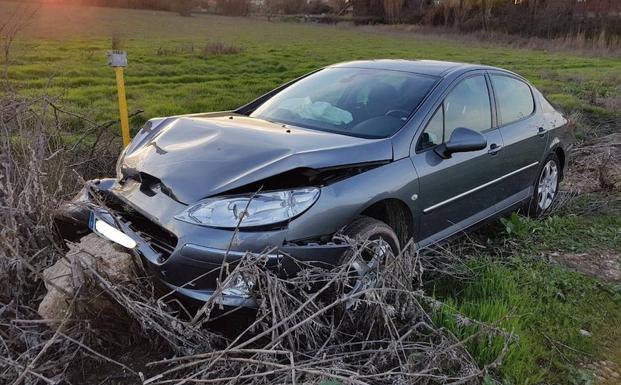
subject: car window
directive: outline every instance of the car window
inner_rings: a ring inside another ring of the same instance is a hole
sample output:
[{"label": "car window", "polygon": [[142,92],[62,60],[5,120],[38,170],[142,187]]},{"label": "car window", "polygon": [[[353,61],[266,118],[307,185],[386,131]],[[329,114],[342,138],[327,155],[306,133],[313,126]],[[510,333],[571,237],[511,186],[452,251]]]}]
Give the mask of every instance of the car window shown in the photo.
[{"label": "car window", "polygon": [[491,108],[488,89],[484,75],[479,75],[465,79],[455,87],[445,99],[444,103],[445,129],[444,137],[448,140],[455,128],[462,127],[482,132],[491,128]]},{"label": "car window", "polygon": [[418,145],[418,150],[423,150],[434,146],[443,143],[444,120],[443,111],[443,106],[441,105],[434,114],[424,130]]},{"label": "car window", "polygon": [[407,72],[373,69],[339,67],[325,69],[304,78],[274,95],[251,113],[251,117],[313,129],[369,138],[378,138],[390,136],[402,127],[436,82],[437,78]]},{"label": "car window", "polygon": [[532,93],[530,87],[522,81],[511,77],[499,75],[492,75],[491,77],[502,124],[508,124],[522,119],[531,115],[535,109]]},{"label": "car window", "polygon": [[543,113],[555,113],[556,111],[555,107],[551,104],[551,103],[544,95],[539,92],[540,99],[540,103],[542,108]]}]

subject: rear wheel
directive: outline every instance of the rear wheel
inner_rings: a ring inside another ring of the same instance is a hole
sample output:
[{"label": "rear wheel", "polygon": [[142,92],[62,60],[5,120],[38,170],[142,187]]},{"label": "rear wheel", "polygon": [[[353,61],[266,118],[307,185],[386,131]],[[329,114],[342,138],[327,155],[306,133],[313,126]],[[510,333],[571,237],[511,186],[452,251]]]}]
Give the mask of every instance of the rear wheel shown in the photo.
[{"label": "rear wheel", "polygon": [[562,173],[559,160],[555,153],[551,153],[545,160],[539,174],[534,186],[534,192],[530,202],[527,208],[527,215],[537,218],[545,214],[550,208],[558,195],[559,185]]},{"label": "rear wheel", "polygon": [[344,264],[350,263],[348,274],[349,279],[344,284],[342,290],[343,294],[352,294],[377,286],[378,280],[378,275],[388,256],[399,254],[400,248],[398,238],[393,229],[385,223],[371,217],[361,216],[355,220],[343,230],[343,235],[356,240],[358,246],[344,254],[340,262]]}]

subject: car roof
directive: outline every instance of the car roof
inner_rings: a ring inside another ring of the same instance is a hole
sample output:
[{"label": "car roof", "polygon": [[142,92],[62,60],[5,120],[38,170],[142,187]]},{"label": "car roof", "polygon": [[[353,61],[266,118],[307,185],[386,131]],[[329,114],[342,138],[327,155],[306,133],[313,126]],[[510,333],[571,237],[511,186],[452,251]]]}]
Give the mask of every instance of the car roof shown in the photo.
[{"label": "car roof", "polygon": [[378,59],[376,60],[364,60],[345,62],[332,65],[328,67],[334,68],[343,67],[373,69],[379,69],[408,72],[439,77],[445,76],[456,71],[461,71],[479,69],[500,69],[498,68],[481,65],[445,61],[425,60],[388,59]]}]

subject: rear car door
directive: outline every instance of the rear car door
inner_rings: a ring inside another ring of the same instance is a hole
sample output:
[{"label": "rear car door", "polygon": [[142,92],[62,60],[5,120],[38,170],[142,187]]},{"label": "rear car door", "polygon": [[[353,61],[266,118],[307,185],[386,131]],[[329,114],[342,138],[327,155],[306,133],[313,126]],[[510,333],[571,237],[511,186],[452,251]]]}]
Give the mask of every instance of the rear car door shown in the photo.
[{"label": "rear car door", "polygon": [[538,113],[534,95],[530,86],[523,80],[510,74],[502,72],[490,72],[489,75],[496,104],[497,117],[499,124],[499,129],[503,139],[504,145],[502,157],[502,167],[506,176],[501,184],[502,188],[499,206],[504,208],[530,197],[532,193],[531,188],[538,173],[539,165],[544,155],[548,139],[547,128],[544,123],[542,114]]},{"label": "rear car door", "polygon": [[[499,198],[498,183],[493,182],[503,174],[499,150],[503,145],[500,133],[495,127],[495,117],[489,84],[484,72],[477,72],[469,74],[457,81],[443,97],[442,101],[426,124],[425,128],[417,140],[415,150],[411,157],[419,179],[419,192],[416,202],[419,212],[419,243],[424,246],[451,235],[495,213],[495,204]],[[465,127],[479,132],[487,139],[487,148],[478,151],[455,153],[448,159],[443,159],[433,151],[435,147],[449,139],[453,131],[456,127]]]}]

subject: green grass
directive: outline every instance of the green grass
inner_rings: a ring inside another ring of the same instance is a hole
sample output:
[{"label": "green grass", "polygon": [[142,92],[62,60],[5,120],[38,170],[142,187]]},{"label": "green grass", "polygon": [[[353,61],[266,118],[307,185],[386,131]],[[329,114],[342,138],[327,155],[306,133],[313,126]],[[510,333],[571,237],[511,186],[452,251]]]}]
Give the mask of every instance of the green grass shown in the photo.
[{"label": "green grass", "polygon": [[513,239],[519,243],[521,250],[527,250],[534,254],[539,252],[552,250],[581,253],[613,250],[621,253],[621,218],[617,215],[596,215],[592,216],[564,215],[554,215],[541,220],[534,220],[514,214],[510,217],[501,219],[507,233],[513,235]]},{"label": "green grass", "polygon": [[[587,384],[591,374],[576,369],[576,361],[602,359],[604,350],[608,359],[619,361],[621,332],[617,325],[621,322],[621,285],[616,285],[553,265],[538,256],[552,252],[575,252],[596,253],[601,250],[621,253],[621,218],[617,216],[552,216],[541,221],[515,216],[503,221],[508,235],[496,235],[492,245],[470,262],[468,268],[473,274],[466,280],[447,279],[436,283],[430,288],[447,306],[434,314],[435,321],[449,329],[462,339],[479,332],[478,326],[457,324],[455,314],[459,313],[480,321],[488,322],[514,334],[516,338],[497,373],[505,384]],[[483,335],[473,339],[467,345],[468,349],[481,365],[490,364],[498,356],[504,345],[505,337]],[[581,329],[591,332],[593,337],[585,337],[580,334]]]},{"label": "green grass", "polygon": [[[39,95],[44,91],[58,97],[65,110],[77,111],[101,122],[118,118],[114,72],[106,64],[105,52],[111,48],[112,36],[119,35],[129,56],[126,81],[129,110],[144,109],[144,114],[131,121],[134,130],[150,117],[230,109],[241,105],[280,84],[322,66],[341,61],[375,58],[410,58],[460,61],[500,66],[523,74],[567,113],[580,112],[597,121],[612,121],[612,127],[618,127],[621,114],[595,101],[602,98],[621,98],[621,59],[613,57],[589,57],[560,53],[507,48],[498,45],[455,40],[411,33],[387,33],[376,29],[287,23],[271,23],[254,19],[230,18],[204,15],[184,18],[172,13],[84,7],[80,8],[45,5],[16,41],[9,70],[11,85],[21,93]],[[620,254],[621,221],[618,217],[601,215],[587,217],[564,215],[540,221],[513,218],[500,227],[504,235],[493,234],[486,251],[480,252],[470,265],[471,277],[466,281],[446,280],[431,288],[438,297],[446,301],[447,307],[435,315],[436,321],[463,337],[471,335],[477,328],[456,324],[451,314],[459,311],[472,318],[493,323],[516,334],[517,339],[496,376],[507,384],[553,384],[584,383],[574,366],[578,358],[596,359],[608,346],[617,352],[617,362],[621,365],[620,341],[621,301],[618,287],[550,264],[535,257],[551,251],[585,252],[612,251]],[[490,363],[503,345],[499,338],[477,338],[468,343],[469,350],[481,364]],[[204,47],[216,41],[241,48],[239,53],[224,55],[205,55]],[[69,139],[80,137],[82,123],[75,119]],[[0,15],[7,13],[16,3],[0,3]],[[580,328],[593,332],[593,339],[580,336]]]},{"label": "green grass", "polygon": [[[96,120],[106,121],[117,117],[115,80],[112,70],[106,66],[105,53],[111,46],[112,36],[119,36],[129,56],[129,66],[126,71],[127,93],[130,110],[145,109],[144,117],[133,120],[134,129],[149,117],[230,109],[243,104],[284,82],[322,66],[341,61],[375,58],[411,58],[462,61],[501,66],[526,76],[555,102],[568,112],[579,111],[604,117],[619,116],[617,112],[590,103],[594,92],[599,97],[620,98],[621,66],[620,58],[574,56],[566,54],[505,48],[491,44],[458,42],[432,36],[409,33],[389,33],[360,28],[286,23],[270,23],[255,19],[230,18],[204,15],[184,18],[173,13],[88,7],[78,8],[46,5],[21,35],[15,47],[9,75],[15,87],[25,93],[39,93],[43,90],[62,97],[65,105],[79,109]],[[215,56],[204,53],[204,46],[216,42],[230,44],[241,49],[241,53]],[[0,2],[0,14],[16,4]]]},{"label": "green grass", "polygon": [[[528,262],[516,259],[511,263],[503,263],[493,260],[477,259],[470,267],[476,271],[471,281],[461,283],[453,282],[437,289],[436,294],[445,301],[446,307],[435,315],[435,320],[441,325],[448,327],[460,338],[464,338],[478,331],[477,325],[463,326],[456,323],[454,313],[458,312],[476,320],[488,322],[515,334],[516,338],[497,374],[507,384],[567,384],[575,367],[575,362],[587,356],[597,356],[598,347],[614,339],[618,342],[621,336],[615,325],[621,322],[621,289],[559,267],[553,267],[543,262]],[[489,364],[496,358],[502,349],[505,338],[501,336],[490,337],[484,333],[467,344],[468,349],[481,365]],[[594,337],[585,337],[580,334],[581,329],[590,331]]]}]

